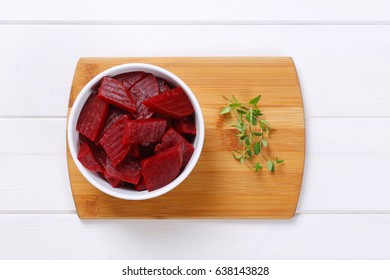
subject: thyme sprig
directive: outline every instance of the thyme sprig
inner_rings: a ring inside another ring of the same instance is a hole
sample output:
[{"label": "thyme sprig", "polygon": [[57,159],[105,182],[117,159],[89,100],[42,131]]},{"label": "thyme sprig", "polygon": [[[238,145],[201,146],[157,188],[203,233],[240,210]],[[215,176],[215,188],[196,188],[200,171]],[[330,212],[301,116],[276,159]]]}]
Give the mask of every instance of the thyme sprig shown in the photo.
[{"label": "thyme sprig", "polygon": [[263,151],[264,148],[268,147],[269,143],[268,139],[271,130],[271,126],[268,121],[262,118],[263,114],[258,106],[261,96],[261,94],[253,98],[247,103],[241,103],[232,95],[231,99],[224,96],[228,103],[226,107],[221,108],[220,114],[224,115],[233,112],[237,119],[237,124],[231,127],[235,127],[238,133],[236,134],[242,147],[240,149],[236,149],[232,152],[234,159],[239,160],[240,162],[245,164],[256,172],[259,172],[264,166],[258,161],[252,161],[255,156],[261,155],[264,160],[269,171],[274,172],[275,170],[275,165],[283,163],[285,161],[277,157],[273,160],[267,158]]}]

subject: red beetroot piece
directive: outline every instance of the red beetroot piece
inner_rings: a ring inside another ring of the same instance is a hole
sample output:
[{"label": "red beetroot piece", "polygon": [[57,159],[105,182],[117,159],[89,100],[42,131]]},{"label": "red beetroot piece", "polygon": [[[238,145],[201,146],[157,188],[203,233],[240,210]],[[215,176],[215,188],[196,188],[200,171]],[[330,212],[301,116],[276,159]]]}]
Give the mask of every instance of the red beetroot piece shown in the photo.
[{"label": "red beetroot piece", "polygon": [[133,113],[137,113],[137,110],[135,102],[123,84],[115,79],[108,77],[104,77],[99,88],[98,93],[98,97],[108,103]]},{"label": "red beetroot piece", "polygon": [[102,130],[101,131],[100,135],[97,140],[99,141],[102,137],[107,129],[109,129],[121,116],[126,115],[130,118],[128,119],[132,119],[132,117],[130,113],[126,111],[115,106],[111,106],[109,110],[108,116],[104,126]]},{"label": "red beetroot piece", "polygon": [[105,172],[104,174],[106,178],[111,178],[126,182],[133,184],[137,184],[139,181],[141,177],[142,172],[141,169],[141,164],[139,160],[133,159],[129,157],[126,157],[120,164],[116,166],[113,165],[110,159],[107,159]]},{"label": "red beetroot piece", "polygon": [[156,146],[154,150],[155,153],[159,153],[164,151],[167,149],[179,144],[182,150],[183,159],[182,168],[184,168],[188,163],[194,151],[194,146],[189,143],[178,133],[172,128],[170,128],[165,134],[162,138],[161,143]]},{"label": "red beetroot piece", "polygon": [[84,167],[91,171],[99,172],[103,172],[104,171],[102,166],[101,166],[99,162],[94,155],[91,147],[88,141],[81,141],[80,146],[78,154],[78,159]]},{"label": "red beetroot piece", "polygon": [[166,82],[166,81],[160,78],[158,78],[156,79],[159,87],[159,91],[160,93],[164,92],[168,90],[170,90],[170,88]]},{"label": "red beetroot piece", "polygon": [[171,117],[175,119],[180,119],[188,116],[194,113],[194,109],[188,97],[182,88],[178,87],[160,94],[156,96],[146,99],[143,103],[145,105],[153,111],[166,116]]},{"label": "red beetroot piece", "polygon": [[112,187],[117,188],[121,186],[122,186],[123,182],[120,180],[113,178],[108,177],[104,177],[109,183]]},{"label": "red beetroot piece", "polygon": [[92,150],[92,152],[94,156],[99,163],[103,169],[103,172],[106,164],[107,156],[103,148],[94,145],[90,145]]},{"label": "red beetroot piece", "polygon": [[120,186],[122,185],[122,181],[114,178],[107,177],[104,175],[106,167],[107,157],[107,156],[103,148],[95,146],[95,147],[92,148],[93,153],[95,157],[103,168],[103,173],[102,171],[101,176],[109,182],[111,186],[115,188]]},{"label": "red beetroot piece", "polygon": [[144,181],[143,178],[138,182],[139,183],[135,185],[135,189],[139,191],[141,191],[146,190],[146,186]]},{"label": "red beetroot piece", "polygon": [[148,191],[152,191],[160,188],[168,184],[174,180],[178,175],[180,171],[182,164],[182,150],[179,144],[165,151],[143,160],[141,161],[142,169],[142,173],[144,180],[145,186]]},{"label": "red beetroot piece", "polygon": [[78,131],[83,135],[90,139],[90,140],[95,141],[104,125],[108,114],[109,108],[108,104],[98,98],[96,94],[91,94],[90,96],[84,105],[81,111],[77,122],[76,129]]},{"label": "red beetroot piece", "polygon": [[165,119],[160,119],[154,118],[152,119],[147,119],[131,120],[127,122],[127,126],[123,136],[123,143],[137,143],[141,144],[148,143],[159,142],[164,134],[166,130],[166,126],[167,124]]},{"label": "red beetroot piece", "polygon": [[142,71],[135,71],[137,72],[132,72],[116,75],[118,76],[112,77],[114,78],[122,83],[126,88],[126,89],[130,89],[130,88],[144,77],[146,73]]},{"label": "red beetroot piece", "polygon": [[176,120],[174,120],[173,125],[174,129],[178,132],[182,134],[196,135],[196,126],[194,120],[185,118],[184,119]]},{"label": "red beetroot piece", "polygon": [[[141,159],[142,158],[140,144],[130,144],[130,148],[128,154],[128,156],[138,159]],[[123,142],[123,139],[122,140]]]},{"label": "red beetroot piece", "polygon": [[141,103],[145,100],[151,97],[155,96],[159,94],[159,88],[155,77],[151,74],[146,74],[145,77],[135,84],[130,90],[133,97],[135,101],[137,109],[137,113],[133,113],[133,117],[136,119],[148,119],[153,115],[153,111]]},{"label": "red beetroot piece", "polygon": [[126,156],[128,153],[131,145],[122,143],[123,134],[127,126],[127,123],[129,120],[128,116],[124,115],[117,119],[117,121],[105,132],[103,136],[99,142],[105,151],[108,157],[112,162],[114,166],[118,165]]}]

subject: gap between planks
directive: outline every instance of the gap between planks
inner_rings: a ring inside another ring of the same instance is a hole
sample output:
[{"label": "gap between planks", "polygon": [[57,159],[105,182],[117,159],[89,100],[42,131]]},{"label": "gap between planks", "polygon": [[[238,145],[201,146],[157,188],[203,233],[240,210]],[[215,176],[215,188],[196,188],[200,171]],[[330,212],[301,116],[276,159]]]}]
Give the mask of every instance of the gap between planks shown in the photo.
[{"label": "gap between planks", "polygon": [[183,26],[187,25],[192,26],[204,26],[208,25],[213,26],[266,26],[274,25],[303,26],[309,25],[318,26],[343,26],[347,25],[358,26],[364,26],[371,25],[375,26],[380,25],[390,25],[390,21],[114,21],[48,21],[30,20],[26,21],[20,20],[0,20],[0,25],[116,25],[149,26],[153,25],[166,26]]}]

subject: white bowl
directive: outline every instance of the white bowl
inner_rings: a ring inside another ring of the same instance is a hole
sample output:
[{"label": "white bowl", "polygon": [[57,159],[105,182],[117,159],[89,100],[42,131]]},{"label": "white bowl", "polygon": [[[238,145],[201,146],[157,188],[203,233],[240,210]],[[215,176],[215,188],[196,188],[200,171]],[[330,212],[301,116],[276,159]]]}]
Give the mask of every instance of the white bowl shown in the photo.
[{"label": "white bowl", "polygon": [[[179,185],[191,172],[199,159],[203,145],[204,139],[204,122],[202,112],[198,102],[195,96],[189,87],[178,77],[172,73],[160,67],[148,64],[136,63],[130,63],[117,66],[108,69],[95,76],[80,92],[74,103],[69,116],[68,125],[68,135],[67,135],[70,152],[76,165],[82,174],[94,187],[111,196],[127,200],[144,200],[160,196],[170,191]],[[195,110],[195,121],[197,134],[193,143],[194,147],[194,152],[188,164],[176,179],[167,185],[159,189],[150,192],[146,191],[140,191],[122,188],[113,188],[107,181],[102,178],[95,172],[90,171],[83,166],[77,158],[79,147],[79,134],[76,130],[76,126],[79,115],[84,104],[91,93],[95,85],[105,76],[112,76],[133,71],[142,71],[150,73],[167,81],[174,86],[180,86],[185,92],[189,98]]]}]

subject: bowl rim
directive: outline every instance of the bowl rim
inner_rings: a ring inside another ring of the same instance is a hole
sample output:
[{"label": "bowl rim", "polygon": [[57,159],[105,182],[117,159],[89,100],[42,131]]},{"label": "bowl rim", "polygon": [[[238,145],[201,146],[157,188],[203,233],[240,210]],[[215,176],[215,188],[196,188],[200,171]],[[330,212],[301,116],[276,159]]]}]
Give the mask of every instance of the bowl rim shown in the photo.
[{"label": "bowl rim", "polygon": [[[161,67],[155,65],[143,63],[127,63],[111,67],[101,72],[92,78],[81,90],[75,100],[70,111],[67,124],[67,139],[70,152],[74,162],[80,172],[88,182],[101,191],[111,196],[127,200],[144,200],[154,198],[162,195],[172,190],[184,181],[192,171],[198,161],[203,148],[204,138],[204,121],[202,111],[194,93],[180,78],[171,72]],[[112,76],[133,71],[155,72],[166,76],[175,81],[185,92],[189,98],[195,110],[195,118],[197,133],[194,143],[194,152],[189,162],[182,172],[171,182],[165,186],[151,192],[145,191],[140,192],[131,190],[110,187],[110,188],[104,186],[100,183],[107,182],[103,178],[99,178],[96,173],[88,170],[81,164],[77,158],[78,137],[73,137],[76,132],[76,126],[79,115],[84,103],[91,93],[95,85],[105,76]]]}]

